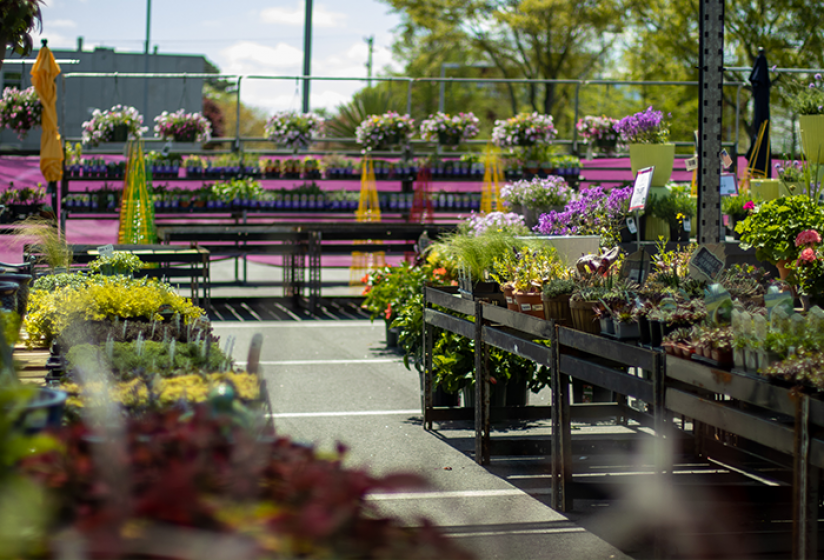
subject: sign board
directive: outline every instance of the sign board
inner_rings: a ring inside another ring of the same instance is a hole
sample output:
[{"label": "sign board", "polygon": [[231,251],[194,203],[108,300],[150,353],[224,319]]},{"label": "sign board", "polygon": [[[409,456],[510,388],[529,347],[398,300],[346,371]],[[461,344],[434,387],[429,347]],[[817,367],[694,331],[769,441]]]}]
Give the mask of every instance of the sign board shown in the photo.
[{"label": "sign board", "polygon": [[651,167],[640,169],[637,173],[630,202],[629,211],[639,210],[644,209],[649,191],[654,170],[654,166]]},{"label": "sign board", "polygon": [[724,260],[706,246],[701,245],[693,254],[690,259],[689,269],[692,277],[712,282],[720,275],[724,268]]},{"label": "sign board", "polygon": [[631,281],[642,285],[650,273],[652,265],[652,260],[645,250],[639,250],[627,256],[623,263],[621,271],[621,276]]},{"label": "sign board", "polygon": [[722,149],[719,155],[721,160],[724,167],[730,167],[732,164],[732,159],[727,152],[726,149]]},{"label": "sign board", "polygon": [[722,173],[720,183],[720,196],[738,196],[738,191],[737,179],[735,174],[729,173]]},{"label": "sign board", "polygon": [[685,165],[686,171],[693,171],[697,169],[699,161],[697,156],[695,156],[685,160]]},{"label": "sign board", "polygon": [[109,257],[113,256],[114,248],[112,244],[106,245],[97,247],[97,250],[100,257]]}]

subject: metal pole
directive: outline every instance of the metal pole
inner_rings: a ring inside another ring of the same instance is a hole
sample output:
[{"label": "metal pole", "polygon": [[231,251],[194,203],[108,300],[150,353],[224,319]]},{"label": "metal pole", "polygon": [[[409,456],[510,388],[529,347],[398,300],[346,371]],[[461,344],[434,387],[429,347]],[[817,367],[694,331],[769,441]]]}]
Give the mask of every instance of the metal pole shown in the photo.
[{"label": "metal pole", "polygon": [[698,243],[712,244],[721,241],[720,177],[721,163],[723,64],[724,26],[724,0],[701,0],[700,6],[699,49],[700,55],[699,76],[699,150],[700,172],[698,176]]},{"label": "metal pole", "polygon": [[[580,98],[580,91],[581,83],[577,83],[575,91],[574,116],[573,123],[577,123],[579,118]],[[573,153],[577,155],[578,154],[577,133],[577,127],[573,125]]]},{"label": "metal pole", "polygon": [[237,90],[236,107],[236,134],[235,141],[233,147],[233,151],[239,151],[241,142],[240,140],[241,134],[240,128],[241,116],[241,99],[240,95],[241,85],[242,76],[238,76]]},{"label": "metal pole", "polygon": [[368,57],[366,65],[367,71],[367,86],[371,88],[372,83],[371,79],[372,75],[373,61],[373,51],[374,35],[371,36],[367,37],[366,36],[365,40],[368,46]]},{"label": "metal pole", "polygon": [[[144,73],[149,74],[149,62],[150,40],[151,16],[151,0],[147,0],[146,32],[146,36],[144,48]],[[144,81],[144,119],[150,119],[149,110],[149,96],[148,92],[149,88],[148,84],[149,82],[147,77]]]},{"label": "metal pole", "polygon": [[440,67],[440,76],[441,80],[439,82],[439,101],[438,108],[439,112],[444,112],[444,108],[445,102],[444,103],[445,89],[445,83],[444,79],[445,77],[445,63],[442,63]]},{"label": "metal pole", "polygon": [[306,0],[305,7],[305,20],[304,43],[304,56],[303,73],[304,77],[303,86],[303,102],[302,109],[304,113],[308,113],[310,109],[310,79],[308,78],[311,74],[311,55],[312,33],[312,22],[313,0]]},{"label": "metal pole", "polygon": [[407,83],[408,84],[407,95],[407,109],[406,111],[407,115],[411,115],[412,105],[412,88],[414,80],[410,79]]}]

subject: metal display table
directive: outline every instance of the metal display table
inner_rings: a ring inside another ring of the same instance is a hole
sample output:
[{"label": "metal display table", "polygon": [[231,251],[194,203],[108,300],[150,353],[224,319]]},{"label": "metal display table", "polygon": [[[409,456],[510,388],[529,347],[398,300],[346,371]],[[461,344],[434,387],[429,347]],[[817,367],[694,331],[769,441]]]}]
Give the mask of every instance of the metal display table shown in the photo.
[{"label": "metal display table", "polygon": [[[460,297],[455,288],[426,288],[424,292],[424,379],[422,399],[424,429],[431,430],[433,422],[474,418],[475,428],[475,461],[487,465],[494,450],[491,421],[494,411],[499,418],[551,418],[552,431],[550,442],[552,472],[551,507],[560,511],[570,511],[573,458],[571,450],[571,420],[585,411],[603,413],[610,407],[620,421],[629,418],[653,427],[659,445],[663,436],[693,435],[697,455],[725,457],[725,461],[755,458],[786,469],[792,489],[793,558],[815,558],[817,550],[820,469],[824,467],[824,399],[817,393],[779,384],[760,376],[715,368],[626,342],[586,333],[483,302]],[[489,346],[502,349],[550,368],[552,396],[551,407],[523,407],[496,411],[490,407],[487,356]],[[442,329],[475,340],[475,402],[482,404],[473,409],[437,408],[432,405],[432,355],[435,329]],[[582,405],[569,404],[569,377],[613,391],[617,396],[614,404]],[[656,473],[672,472],[662,453],[657,453]],[[646,402],[646,412],[628,406],[626,396]],[[681,416],[680,424],[671,419]]]}]

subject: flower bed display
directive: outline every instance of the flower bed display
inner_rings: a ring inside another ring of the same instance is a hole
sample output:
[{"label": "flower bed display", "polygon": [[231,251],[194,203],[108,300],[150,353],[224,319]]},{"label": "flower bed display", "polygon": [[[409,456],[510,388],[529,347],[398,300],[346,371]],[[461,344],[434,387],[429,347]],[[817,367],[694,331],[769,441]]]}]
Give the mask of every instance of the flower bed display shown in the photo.
[{"label": "flower bed display", "polygon": [[17,133],[19,139],[23,140],[30,130],[41,125],[42,111],[42,104],[33,86],[23,90],[12,87],[5,88],[0,99],[0,127],[7,128]]},{"label": "flower bed display", "polygon": [[590,144],[608,153],[613,152],[617,145],[619,135],[614,126],[619,122],[615,119],[603,115],[601,116],[585,116],[576,123],[576,128],[581,138]]}]

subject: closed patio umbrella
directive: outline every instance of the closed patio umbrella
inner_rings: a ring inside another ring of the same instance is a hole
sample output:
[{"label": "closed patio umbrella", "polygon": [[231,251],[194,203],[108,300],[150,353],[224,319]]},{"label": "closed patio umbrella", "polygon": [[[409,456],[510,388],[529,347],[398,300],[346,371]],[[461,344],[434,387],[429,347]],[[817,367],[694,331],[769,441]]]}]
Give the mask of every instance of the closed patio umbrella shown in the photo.
[{"label": "closed patio umbrella", "polygon": [[[748,161],[752,160],[754,150],[756,154],[755,160],[751,164],[752,173],[754,177],[771,178],[769,131],[770,133],[770,89],[771,85],[767,60],[763,49],[759,49],[759,52],[750,75],[749,80],[752,86],[752,92],[754,103],[754,109],[751,133],[751,145],[746,155]],[[765,121],[766,124],[760,147],[756,147],[760,129]]]},{"label": "closed patio umbrella", "polygon": [[64,157],[60,135],[58,129],[58,121],[56,107],[56,101],[57,97],[55,80],[61,70],[49,48],[44,44],[40,50],[37,59],[31,72],[32,83],[40,98],[42,106],[40,168],[45,179],[50,182],[56,182],[62,178]]}]

